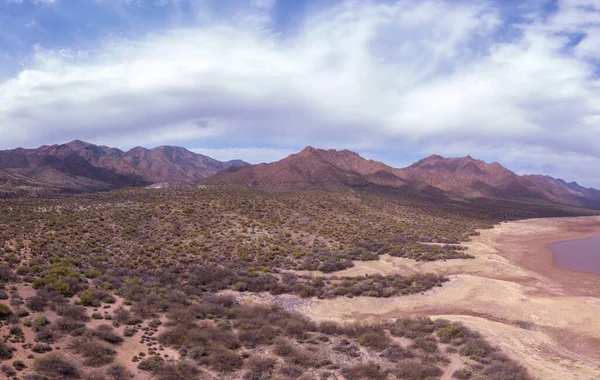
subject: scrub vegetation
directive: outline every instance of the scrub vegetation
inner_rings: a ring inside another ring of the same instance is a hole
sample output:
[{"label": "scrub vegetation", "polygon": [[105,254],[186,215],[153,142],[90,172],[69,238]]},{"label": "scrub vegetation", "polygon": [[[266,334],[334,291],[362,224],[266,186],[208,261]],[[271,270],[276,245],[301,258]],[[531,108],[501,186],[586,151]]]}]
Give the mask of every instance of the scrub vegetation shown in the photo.
[{"label": "scrub vegetation", "polygon": [[[344,277],[332,273],[353,266],[356,261],[376,260],[383,254],[423,261],[471,258],[460,244],[501,219],[523,217],[528,213],[507,207],[437,204],[346,192],[335,193],[311,191],[274,193],[238,188],[212,188],[204,189],[154,190],[137,189],[56,199],[13,199],[0,201],[1,298],[0,317],[5,340],[0,346],[4,374],[16,371],[26,379],[127,379],[131,377],[165,379],[241,378],[246,379],[333,379],[342,374],[346,379],[439,379],[454,358],[463,358],[455,379],[529,379],[526,371],[472,331],[459,324],[424,318],[386,321],[376,324],[316,323],[295,312],[276,306],[247,305],[220,292],[268,292],[273,295],[292,294],[303,298],[366,297],[396,297],[425,292],[443,285],[447,278],[432,274]],[[322,271],[325,276],[300,275],[299,270]],[[142,348],[130,353],[130,347]]]}]

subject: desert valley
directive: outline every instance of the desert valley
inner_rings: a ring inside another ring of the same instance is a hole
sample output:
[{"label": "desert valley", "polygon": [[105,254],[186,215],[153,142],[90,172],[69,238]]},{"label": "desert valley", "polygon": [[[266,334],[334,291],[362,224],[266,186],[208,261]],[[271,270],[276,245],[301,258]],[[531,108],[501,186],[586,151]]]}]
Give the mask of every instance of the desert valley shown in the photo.
[{"label": "desert valley", "polygon": [[0,151],[0,244],[3,252],[1,306],[3,342],[0,349],[4,377],[28,379],[481,379],[600,379],[600,276],[596,270],[569,270],[568,246],[563,253],[567,264],[557,265],[551,248],[557,243],[600,236],[600,191],[541,175],[520,176],[498,164],[470,158],[430,156],[400,170],[346,150],[323,150],[310,147],[274,163],[251,165],[239,160],[223,162],[178,147],[136,148],[126,152],[77,140],[67,144]]}]

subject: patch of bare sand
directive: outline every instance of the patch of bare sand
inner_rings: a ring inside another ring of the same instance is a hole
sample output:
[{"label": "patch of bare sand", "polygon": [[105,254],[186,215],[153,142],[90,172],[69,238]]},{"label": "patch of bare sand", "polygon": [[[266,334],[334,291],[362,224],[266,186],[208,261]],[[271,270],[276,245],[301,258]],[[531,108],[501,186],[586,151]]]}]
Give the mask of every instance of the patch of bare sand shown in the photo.
[{"label": "patch of bare sand", "polygon": [[433,320],[439,318],[462,323],[467,326],[479,332],[489,340],[502,347],[509,356],[527,366],[536,377],[542,379],[597,380],[599,374],[600,366],[592,364],[584,358],[579,358],[569,351],[556,344],[550,336],[542,331],[526,330],[517,326],[509,325],[484,318],[462,315],[439,315],[433,316]]},{"label": "patch of bare sand", "polygon": [[564,270],[553,265],[553,256],[547,247],[548,243],[600,235],[600,217],[534,219],[504,223],[485,231],[465,244],[474,259],[422,263],[383,255],[378,261],[356,263],[355,267],[328,275],[355,276],[367,274],[406,274],[418,272],[431,272],[451,276],[451,281],[443,286],[423,294],[381,299],[362,297],[325,300],[301,304],[297,309],[315,320],[333,320],[342,322],[391,319],[404,316],[427,315],[442,315],[448,319],[459,320],[485,335],[503,350],[524,364],[537,379],[600,379],[600,275]]}]

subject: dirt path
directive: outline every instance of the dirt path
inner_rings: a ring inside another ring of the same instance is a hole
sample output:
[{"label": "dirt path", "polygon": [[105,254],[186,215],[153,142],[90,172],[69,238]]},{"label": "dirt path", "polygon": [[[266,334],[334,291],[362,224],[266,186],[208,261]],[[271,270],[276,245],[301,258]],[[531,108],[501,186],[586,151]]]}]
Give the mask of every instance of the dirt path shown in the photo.
[{"label": "dirt path", "polygon": [[440,378],[440,380],[450,380],[454,379],[452,375],[458,370],[462,368],[463,366],[463,361],[457,356],[451,356],[450,361],[451,359],[450,363],[444,371],[444,372]]}]

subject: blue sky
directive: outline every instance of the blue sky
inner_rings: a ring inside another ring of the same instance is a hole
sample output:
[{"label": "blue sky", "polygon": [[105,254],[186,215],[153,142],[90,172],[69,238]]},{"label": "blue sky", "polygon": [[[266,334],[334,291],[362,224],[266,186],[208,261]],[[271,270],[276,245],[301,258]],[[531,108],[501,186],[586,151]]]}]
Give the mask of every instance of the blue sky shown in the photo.
[{"label": "blue sky", "polygon": [[308,145],[325,148],[347,148],[395,166],[403,166],[432,153],[448,156],[471,156],[499,162],[520,173],[543,173],[599,188],[600,136],[600,0],[505,1],[381,0],[0,0],[0,149],[65,142],[76,138],[126,149],[133,146],[180,145],[219,159],[241,158],[251,162],[275,161]]}]

